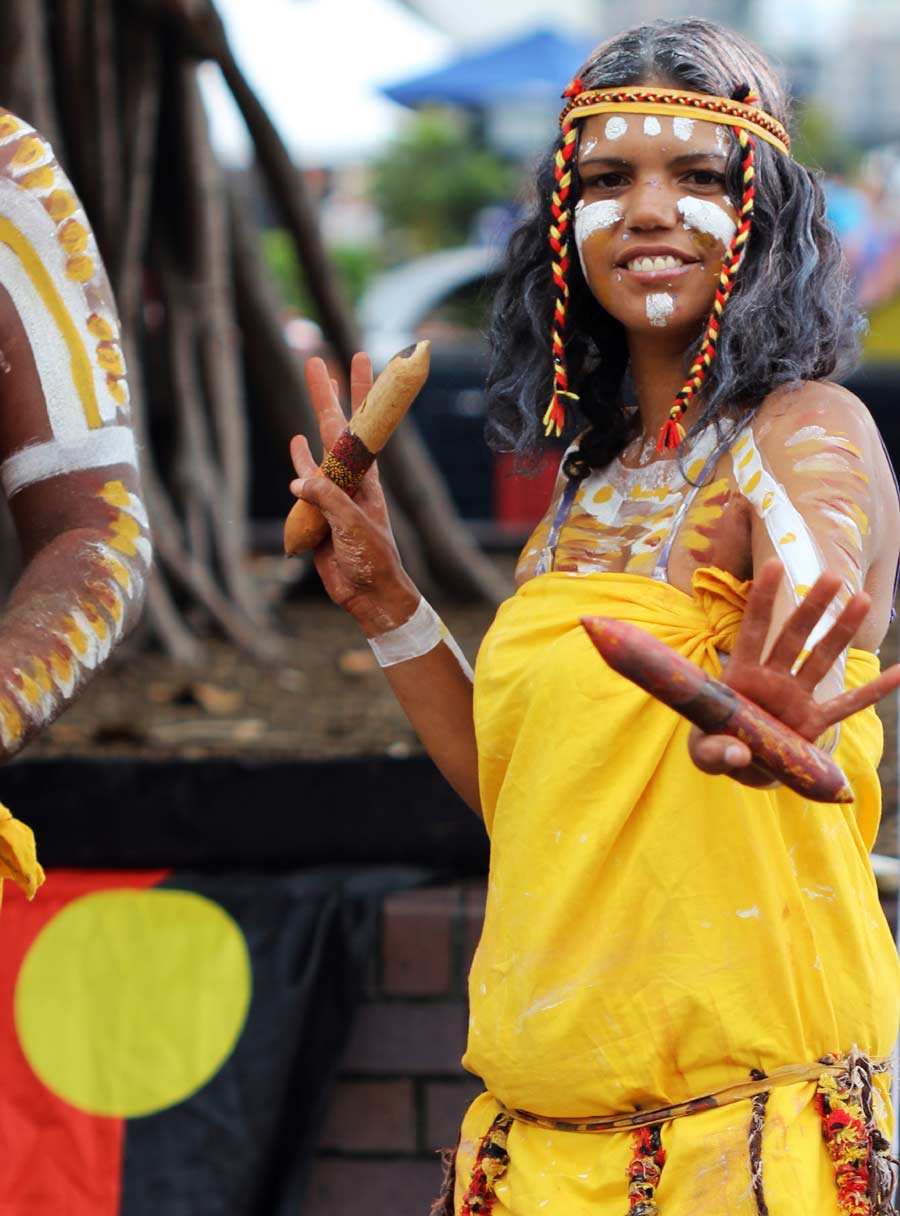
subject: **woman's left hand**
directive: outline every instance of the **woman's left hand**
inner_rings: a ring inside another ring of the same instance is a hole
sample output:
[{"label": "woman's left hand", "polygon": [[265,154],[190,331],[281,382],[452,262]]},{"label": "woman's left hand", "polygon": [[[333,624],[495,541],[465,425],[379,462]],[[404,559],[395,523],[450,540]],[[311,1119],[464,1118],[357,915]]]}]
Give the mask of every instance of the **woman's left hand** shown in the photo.
[{"label": "woman's left hand", "polygon": [[[830,727],[878,701],[900,685],[900,663],[889,668],[869,683],[825,701],[815,700],[815,689],[851,642],[868,612],[871,601],[866,592],[853,594],[829,631],[812,648],[795,675],[792,670],[807,644],[808,638],[842,587],[838,575],[823,573],[783,625],[764,661],[762,657],[772,620],[776,596],[785,572],[777,558],[766,562],[756,574],[733,651],[720,679],[810,741],[818,740]],[[695,727],[690,731],[689,750],[695,765],[708,774],[727,774],[746,785],[765,787],[773,784],[771,775],[753,764],[749,747],[734,736],[707,734]]]}]

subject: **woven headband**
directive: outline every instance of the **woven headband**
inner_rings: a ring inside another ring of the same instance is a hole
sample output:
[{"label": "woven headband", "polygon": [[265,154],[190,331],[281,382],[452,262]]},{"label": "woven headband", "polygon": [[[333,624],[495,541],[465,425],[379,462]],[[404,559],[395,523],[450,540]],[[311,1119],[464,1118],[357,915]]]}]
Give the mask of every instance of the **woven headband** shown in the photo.
[{"label": "woven headband", "polygon": [[785,154],[790,156],[791,140],[783,125],[770,115],[751,104],[721,97],[676,89],[602,89],[583,91],[572,97],[560,114],[560,126],[592,115],[611,112],[680,116],[744,129],[764,140]]},{"label": "woven headband", "polygon": [[[748,85],[737,85],[732,99],[668,88],[630,87],[586,90],[576,77],[562,96],[569,99],[560,116],[561,137],[554,161],[554,177],[549,238],[555,295],[551,339],[554,375],[552,396],[543,419],[547,435],[560,435],[565,424],[565,399],[579,400],[569,388],[565,354],[565,330],[568,305],[569,231],[572,221],[570,198],[573,181],[572,163],[577,143],[577,122],[591,115],[612,112],[679,116],[726,125],[734,131],[740,145],[743,189],[736,232],[724,257],[711,313],[699,350],[658,438],[658,451],[679,446],[686,432],[681,419],[702,384],[715,356],[722,315],[744,257],[750,234],[755,192],[755,137],[761,138],[789,157],[791,140],[783,125],[756,105],[757,98]],[[582,468],[583,462],[573,462],[572,468]]]}]

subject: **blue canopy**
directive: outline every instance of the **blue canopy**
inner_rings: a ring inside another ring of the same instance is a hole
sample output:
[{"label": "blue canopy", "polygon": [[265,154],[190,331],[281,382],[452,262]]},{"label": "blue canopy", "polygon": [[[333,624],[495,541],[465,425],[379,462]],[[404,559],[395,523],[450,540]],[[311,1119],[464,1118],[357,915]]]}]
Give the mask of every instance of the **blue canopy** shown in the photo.
[{"label": "blue canopy", "polygon": [[430,104],[452,104],[481,108],[499,100],[520,97],[551,100],[559,97],[592,48],[594,42],[539,28],[527,35],[462,55],[441,69],[381,88],[381,92],[394,101],[412,108]]}]

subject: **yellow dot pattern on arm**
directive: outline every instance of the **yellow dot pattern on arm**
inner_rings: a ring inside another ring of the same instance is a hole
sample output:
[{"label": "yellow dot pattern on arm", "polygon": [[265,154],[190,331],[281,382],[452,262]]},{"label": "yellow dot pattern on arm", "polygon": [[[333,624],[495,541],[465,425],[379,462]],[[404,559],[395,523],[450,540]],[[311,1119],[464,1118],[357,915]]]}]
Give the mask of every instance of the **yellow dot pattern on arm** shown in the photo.
[{"label": "yellow dot pattern on arm", "polygon": [[76,198],[69,191],[62,189],[57,189],[50,194],[46,201],[47,208],[52,219],[58,223],[74,213],[77,208]]},{"label": "yellow dot pattern on arm", "polygon": [[27,135],[18,142],[10,163],[17,167],[26,167],[31,164],[35,164],[45,157],[47,150],[47,145],[40,137],[33,135]]},{"label": "yellow dot pattern on arm", "polygon": [[89,428],[100,428],[102,421],[94,390],[93,375],[88,354],[69,311],[63,301],[50,273],[30,243],[14,224],[4,217],[0,217],[0,240],[15,253],[63,337],[69,351],[72,379]]},{"label": "yellow dot pattern on arm", "polygon": [[73,677],[73,664],[70,656],[65,656],[57,651],[55,651],[51,654],[50,661],[51,669],[55,677],[65,686],[69,684]]},{"label": "yellow dot pattern on arm", "polygon": [[51,674],[45,662],[39,658],[35,658],[31,660],[32,674],[37,684],[44,693],[52,693],[54,690],[54,685]]},{"label": "yellow dot pattern on arm", "polygon": [[107,623],[95,604],[89,601],[82,601],[79,606],[95,635],[102,640],[106,638],[108,633],[108,628]]},{"label": "yellow dot pattern on arm", "polygon": [[0,728],[5,739],[9,742],[17,740],[23,735],[23,724],[21,714],[11,701],[0,697]]},{"label": "yellow dot pattern on arm", "polygon": [[22,692],[29,705],[33,706],[39,703],[42,699],[42,692],[40,687],[36,681],[23,671],[19,670],[19,678],[21,682]]},{"label": "yellow dot pattern on arm", "polygon": [[124,589],[126,593],[131,591],[131,577],[126,566],[122,562],[110,557],[103,558],[103,565],[109,572],[118,585]]},{"label": "yellow dot pattern on arm", "polygon": [[53,186],[55,179],[55,172],[52,166],[46,165],[31,171],[19,178],[19,185],[28,190],[48,190]]},{"label": "yellow dot pattern on arm", "polygon": [[[758,485],[761,479],[761,472],[757,471],[749,478],[742,488],[743,492],[747,495],[751,495]],[[756,453],[751,453],[752,455]]]},{"label": "yellow dot pattern on arm", "polygon": [[792,532],[786,532],[779,540],[779,545],[783,545],[796,542],[797,538],[796,534]]},{"label": "yellow dot pattern on arm", "polygon": [[122,380],[112,375],[108,375],[106,379],[106,384],[111,396],[118,406],[122,406],[126,405],[128,398],[128,394]]},{"label": "yellow dot pattern on arm", "polygon": [[63,635],[77,656],[82,659],[87,655],[89,646],[87,637],[74,620],[70,616],[63,619]]},{"label": "yellow dot pattern on arm", "polygon": [[73,254],[81,252],[87,247],[89,234],[86,228],[75,219],[69,219],[60,226],[58,234],[60,242],[67,253]]},{"label": "yellow dot pattern on arm", "polygon": [[84,283],[92,277],[94,272],[94,264],[92,258],[86,254],[80,253],[67,258],[66,267],[67,276],[74,281]]},{"label": "yellow dot pattern on arm", "polygon": [[121,480],[112,480],[105,483],[98,496],[110,505],[122,508],[129,508],[131,504],[131,495]]},{"label": "yellow dot pattern on arm", "polygon": [[115,341],[116,335],[108,320],[99,314],[95,313],[88,318],[87,327],[90,333],[100,341],[105,342],[110,342]]},{"label": "yellow dot pattern on arm", "polygon": [[114,344],[102,341],[97,345],[97,358],[99,366],[110,375],[116,377],[124,375],[125,369],[120,352]]}]

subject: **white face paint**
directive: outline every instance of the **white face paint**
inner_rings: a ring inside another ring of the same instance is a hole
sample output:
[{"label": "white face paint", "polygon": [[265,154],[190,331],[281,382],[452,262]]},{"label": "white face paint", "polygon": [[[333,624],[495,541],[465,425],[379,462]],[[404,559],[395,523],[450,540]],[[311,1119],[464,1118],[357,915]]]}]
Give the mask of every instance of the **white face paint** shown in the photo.
[{"label": "white face paint", "polygon": [[676,206],[683,219],[685,227],[710,235],[728,248],[736,231],[736,224],[723,208],[717,203],[709,199],[686,197],[677,201]]},{"label": "white face paint", "polygon": [[694,131],[695,123],[692,119],[681,117],[677,117],[673,119],[673,132],[676,138],[682,141],[686,142],[690,140]]},{"label": "white face paint", "polygon": [[587,137],[580,146],[580,151],[583,156],[587,156],[596,148],[598,140],[594,137]]},{"label": "white face paint", "polygon": [[608,119],[605,125],[605,135],[608,140],[616,140],[622,137],[628,131],[628,125],[626,119],[618,115],[614,115]]},{"label": "white face paint", "polygon": [[655,327],[666,327],[674,309],[674,302],[672,296],[666,293],[651,293],[646,298],[646,312],[650,324]]},{"label": "white face paint", "polygon": [[715,125],[715,136],[717,147],[720,153],[727,155],[730,149],[731,143],[729,132],[727,128],[719,124]]},{"label": "white face paint", "polygon": [[648,116],[644,118],[643,128],[644,134],[648,136],[658,136],[661,132],[661,125],[657,117],[653,116]]},{"label": "white face paint", "polygon": [[576,206],[574,231],[576,244],[583,269],[585,269],[582,248],[585,241],[598,230],[611,227],[623,219],[623,210],[616,200],[601,200],[585,205],[582,199]]}]

